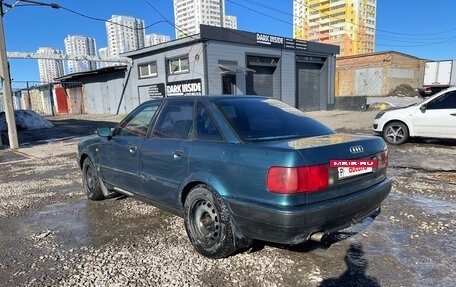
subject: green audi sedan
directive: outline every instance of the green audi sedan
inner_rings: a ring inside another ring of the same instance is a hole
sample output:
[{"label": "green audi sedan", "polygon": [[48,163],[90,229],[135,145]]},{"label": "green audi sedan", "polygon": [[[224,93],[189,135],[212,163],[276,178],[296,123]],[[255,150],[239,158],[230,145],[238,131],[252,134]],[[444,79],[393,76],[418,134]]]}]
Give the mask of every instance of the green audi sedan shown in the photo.
[{"label": "green audi sedan", "polygon": [[392,185],[386,174],[388,159],[387,146],[381,137],[339,134],[296,109],[278,100],[256,96],[185,96],[155,99],[141,104],[113,129],[100,128],[95,136],[81,141],[78,146],[78,163],[82,171],[83,185],[87,197],[93,201],[123,195],[140,199],[184,218],[184,225],[191,243],[198,252],[210,258],[222,258],[250,245],[255,240],[294,245],[310,240],[322,241],[327,236],[378,214],[382,203],[390,192]]}]

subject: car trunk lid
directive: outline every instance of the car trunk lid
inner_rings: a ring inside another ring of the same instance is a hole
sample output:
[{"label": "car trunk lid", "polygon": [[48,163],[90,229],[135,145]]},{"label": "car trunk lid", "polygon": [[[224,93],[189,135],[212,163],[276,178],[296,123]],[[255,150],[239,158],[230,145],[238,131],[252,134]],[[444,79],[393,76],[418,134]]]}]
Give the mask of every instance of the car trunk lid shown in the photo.
[{"label": "car trunk lid", "polygon": [[[380,182],[386,178],[387,154],[387,149],[386,145],[382,139],[377,137],[358,135],[336,134],[296,140],[289,143],[290,145],[296,147],[308,166],[325,164],[329,166],[329,188],[323,191],[317,192],[307,193],[306,200],[307,204],[343,196],[363,190]],[[367,166],[367,163],[376,163],[372,166]],[[331,161],[336,164],[331,167]]]},{"label": "car trunk lid", "polygon": [[[287,202],[293,202],[296,204],[308,204],[340,197],[363,190],[380,182],[386,178],[387,153],[387,148],[385,142],[379,137],[363,135],[335,134],[297,139],[285,141],[277,141],[265,142],[262,144],[277,148],[295,149],[301,155],[302,161],[293,163],[294,165],[307,166],[327,165],[329,173],[328,188],[319,191],[300,193],[290,195],[293,199]],[[375,166],[365,169],[365,166],[353,166],[346,168],[340,166],[341,163],[345,163],[368,162],[375,162]],[[331,161],[335,161],[339,163],[339,166],[330,166]]]}]

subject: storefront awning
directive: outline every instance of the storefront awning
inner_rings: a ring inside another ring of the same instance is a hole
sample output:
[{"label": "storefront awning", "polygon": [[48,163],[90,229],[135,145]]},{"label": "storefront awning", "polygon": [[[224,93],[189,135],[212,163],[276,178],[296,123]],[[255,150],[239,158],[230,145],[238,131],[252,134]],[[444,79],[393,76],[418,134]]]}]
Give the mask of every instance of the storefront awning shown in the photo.
[{"label": "storefront awning", "polygon": [[218,64],[219,68],[221,69],[223,74],[232,73],[244,72],[242,73],[250,72],[257,72],[253,69],[237,65],[225,64]]}]

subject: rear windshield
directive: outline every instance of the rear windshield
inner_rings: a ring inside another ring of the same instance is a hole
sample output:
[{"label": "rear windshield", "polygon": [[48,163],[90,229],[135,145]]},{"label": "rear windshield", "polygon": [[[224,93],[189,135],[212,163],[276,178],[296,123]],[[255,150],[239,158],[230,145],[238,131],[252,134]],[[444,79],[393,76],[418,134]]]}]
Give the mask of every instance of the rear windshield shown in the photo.
[{"label": "rear windshield", "polygon": [[254,141],[267,140],[288,139],[317,136],[335,133],[334,131],[315,120],[310,118],[300,111],[278,100],[261,98],[231,98],[227,99],[216,99],[215,102],[227,120],[238,135],[244,141]]}]

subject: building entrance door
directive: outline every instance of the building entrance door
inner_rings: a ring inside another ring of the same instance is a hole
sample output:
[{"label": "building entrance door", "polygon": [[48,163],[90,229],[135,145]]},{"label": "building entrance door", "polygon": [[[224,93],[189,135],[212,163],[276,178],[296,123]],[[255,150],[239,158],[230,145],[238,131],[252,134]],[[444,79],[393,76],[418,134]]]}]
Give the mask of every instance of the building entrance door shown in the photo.
[{"label": "building entrance door", "polygon": [[279,92],[280,84],[280,72],[278,68],[279,58],[268,57],[254,56],[248,56],[248,68],[255,70],[255,73],[248,73],[246,80],[246,86],[247,94],[259,95],[263,96],[280,98],[280,90]]},{"label": "building entrance door", "polygon": [[305,111],[312,111],[320,109],[320,101],[321,95],[320,91],[321,87],[321,69],[323,65],[319,63],[307,63],[297,62],[297,106],[300,110]]},{"label": "building entrance door", "polygon": [[225,74],[223,75],[222,76],[222,94],[236,94],[236,74]]}]

